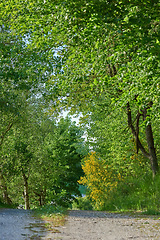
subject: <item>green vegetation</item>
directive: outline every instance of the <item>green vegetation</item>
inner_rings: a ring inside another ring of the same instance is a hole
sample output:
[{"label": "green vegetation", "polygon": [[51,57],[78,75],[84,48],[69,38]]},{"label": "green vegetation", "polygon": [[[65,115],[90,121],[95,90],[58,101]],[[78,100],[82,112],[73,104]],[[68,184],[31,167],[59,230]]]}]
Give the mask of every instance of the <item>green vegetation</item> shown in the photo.
[{"label": "green vegetation", "polygon": [[147,211],[143,212],[142,213],[142,214],[147,215],[160,215],[160,212],[156,210],[152,209],[148,209]]},{"label": "green vegetation", "polygon": [[66,208],[62,207],[62,206],[46,205],[42,207],[38,207],[34,209],[34,213],[37,215],[43,217],[41,218],[46,217],[52,217],[56,214],[66,214]]},{"label": "green vegetation", "polygon": [[[160,64],[160,20],[159,13],[160,7],[159,0],[128,1],[94,0],[55,1],[17,0],[7,0],[0,3],[0,38],[2,49],[1,53],[0,100],[0,150],[1,154],[0,177],[0,199],[8,204],[14,203],[25,204],[26,209],[33,206],[49,204],[53,200],[59,205],[70,207],[75,197],[77,201],[72,205],[76,208],[84,209],[92,207],[97,210],[150,210],[158,212],[160,208],[159,203],[160,192],[159,181],[160,136],[159,132],[160,120],[160,80],[159,76]],[[59,120],[59,115],[65,110],[69,110],[71,114],[81,115],[79,128],[68,118]],[[88,189],[86,198],[80,198],[79,184],[83,184]],[[83,137],[85,131],[86,139],[85,143]]]},{"label": "green vegetation", "polygon": [[11,209],[16,208],[17,208],[17,205],[11,204],[6,204],[0,201],[0,209],[3,208],[13,208]]},{"label": "green vegetation", "polygon": [[54,227],[58,227],[61,226],[65,224],[65,220],[67,213],[67,209],[61,206],[49,205],[44,205],[46,206],[35,208],[37,209],[33,209],[33,214],[35,217],[40,219],[43,220],[42,226],[49,231],[54,232],[60,232]]},{"label": "green vegetation", "polygon": [[86,196],[84,197],[82,197],[76,198],[72,204],[72,209],[77,210],[93,210],[93,208],[91,200]]},{"label": "green vegetation", "polygon": [[[25,208],[28,209],[35,206],[47,204],[53,201],[60,205],[67,207],[74,198],[74,196],[80,196],[79,187],[77,181],[83,174],[81,166],[81,160],[83,157],[83,152],[85,149],[82,137],[81,139],[82,131],[77,126],[68,119],[61,119],[57,124],[53,121],[48,119],[45,121],[41,119],[40,125],[35,119],[30,120],[27,126],[27,121],[23,124],[12,128],[6,139],[1,149],[3,158],[1,164],[1,190],[0,197],[3,197],[5,202],[9,204],[12,203],[25,205]],[[34,123],[32,126],[32,120]]]},{"label": "green vegetation", "polygon": [[158,212],[160,208],[160,204],[158,200],[160,196],[159,179],[159,178],[153,180],[151,175],[149,176],[144,176],[138,179],[133,178],[128,181],[129,182],[119,184],[119,185],[116,190],[112,192],[110,197],[105,203],[105,208],[109,210],[113,210],[120,211],[124,210],[125,211],[129,209],[135,211],[133,210],[141,211],[145,211],[149,213],[150,209],[152,213],[157,212]]}]

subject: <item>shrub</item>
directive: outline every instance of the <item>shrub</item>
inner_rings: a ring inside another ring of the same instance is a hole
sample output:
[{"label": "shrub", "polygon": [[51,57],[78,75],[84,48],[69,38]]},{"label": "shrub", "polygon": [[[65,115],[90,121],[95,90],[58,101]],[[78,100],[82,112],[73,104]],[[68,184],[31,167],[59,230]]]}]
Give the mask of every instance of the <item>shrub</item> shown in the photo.
[{"label": "shrub", "polygon": [[75,210],[77,209],[82,210],[91,210],[93,209],[91,200],[86,196],[84,197],[80,197],[75,199],[72,205],[72,209],[76,209]]}]

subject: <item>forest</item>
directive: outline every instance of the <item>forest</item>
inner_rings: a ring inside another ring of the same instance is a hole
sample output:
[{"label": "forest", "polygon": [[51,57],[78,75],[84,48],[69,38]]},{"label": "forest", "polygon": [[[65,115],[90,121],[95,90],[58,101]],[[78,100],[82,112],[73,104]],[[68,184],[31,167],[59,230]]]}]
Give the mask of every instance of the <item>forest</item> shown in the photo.
[{"label": "forest", "polygon": [[[7,0],[0,3],[0,43],[1,47],[0,84],[0,203],[23,205],[27,209],[53,203],[64,207],[100,210],[160,210],[160,172],[159,168],[160,150],[160,29],[160,5],[159,0],[75,0],[71,1],[67,0]],[[78,117],[80,123],[76,124],[71,116]],[[67,111],[68,115],[63,117]]]}]

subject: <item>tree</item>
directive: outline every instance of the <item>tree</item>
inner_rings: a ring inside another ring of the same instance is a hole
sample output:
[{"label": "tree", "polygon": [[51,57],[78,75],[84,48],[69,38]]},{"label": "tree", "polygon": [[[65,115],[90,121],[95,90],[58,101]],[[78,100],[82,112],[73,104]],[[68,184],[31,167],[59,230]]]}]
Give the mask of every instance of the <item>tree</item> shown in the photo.
[{"label": "tree", "polygon": [[45,203],[49,203],[54,200],[61,205],[67,206],[74,197],[75,196],[80,194],[78,189],[79,187],[77,181],[83,174],[81,166],[81,160],[85,153],[85,149],[82,136],[83,132],[73,123],[68,119],[61,119],[58,124],[50,117],[46,116],[42,111],[39,117],[34,106],[27,107],[25,114],[25,123],[23,120],[13,127],[9,133],[7,138],[5,138],[1,151],[2,154],[1,169],[5,183],[1,181],[1,189],[5,195],[3,199],[8,202],[10,198],[15,203],[24,204],[21,198],[23,192],[23,197],[25,204],[25,208],[28,209],[34,205],[44,205]]},{"label": "tree", "polygon": [[0,113],[1,117],[0,124],[0,149],[2,156],[0,167],[1,188],[4,192],[4,196],[7,202],[11,202],[9,199],[7,192],[7,187],[6,178],[4,174],[3,167],[3,154],[2,145],[8,142],[4,140],[9,136],[11,132],[13,127],[15,128],[21,124],[21,122],[26,120],[26,109],[29,103],[36,105],[37,99],[41,97],[44,93],[44,89],[43,85],[48,79],[52,71],[53,67],[51,57],[48,63],[48,56],[46,52],[41,53],[39,49],[30,50],[27,46],[27,39],[23,36],[18,36],[11,29],[3,15],[2,17],[3,21],[0,26],[0,37],[1,53],[0,51],[1,59],[1,64],[0,68],[1,72],[0,79]]},{"label": "tree", "polygon": [[[1,154],[2,158],[1,160],[1,164],[0,168],[4,178],[8,187],[11,191],[11,187],[12,183],[14,189],[18,187],[15,185],[19,184],[19,188],[17,191],[17,196],[23,192],[24,200],[26,209],[30,209],[29,196],[29,183],[30,173],[33,167],[32,161],[34,161],[33,150],[33,146],[36,142],[36,138],[38,130],[38,126],[37,113],[33,107],[34,106],[26,106],[25,111],[23,114],[23,118],[19,118],[18,122],[12,127],[11,131],[9,131],[7,136],[4,140],[4,144],[2,145]],[[12,193],[11,194],[13,198],[15,190],[12,189]],[[21,184],[22,182],[23,190],[21,188]],[[11,184],[8,183],[11,182]]]},{"label": "tree", "polygon": [[83,171],[84,169],[85,176],[81,177],[80,181],[78,182],[80,183],[87,186],[89,190],[90,194],[90,196],[94,202],[95,204],[95,208],[99,210],[103,209],[104,206],[107,198],[109,197],[110,192],[114,190],[117,186],[121,179],[121,174],[115,171],[115,170],[110,163],[107,166],[106,161],[107,160],[104,160],[98,156],[95,152],[91,152],[83,161],[82,165]]},{"label": "tree", "polygon": [[[147,165],[149,159],[153,175],[154,177],[158,172],[159,140],[158,132],[159,124],[160,91],[159,88],[159,51],[160,47],[159,30],[159,1],[128,1],[124,0],[120,1],[64,1],[58,0],[53,2],[49,1],[35,1],[21,2],[22,7],[16,1],[16,8],[12,8],[12,15],[7,9],[7,3],[13,6],[11,1],[1,5],[13,29],[24,35],[29,34],[31,48],[39,46],[45,51],[48,47],[58,49],[58,55],[61,59],[60,63],[57,67],[51,79],[47,82],[48,91],[46,97],[47,101],[52,98],[53,111],[64,108],[68,108],[75,112],[81,111],[85,115],[92,116],[92,122],[94,118],[94,111],[101,108],[102,112],[102,116],[101,125],[106,126],[103,122],[110,116],[111,120],[121,112],[125,114],[124,123],[119,126],[122,128],[121,134],[125,130],[129,128],[131,133],[135,140],[136,144],[137,154],[140,149],[145,157]],[[121,136],[122,141],[127,140],[123,133]],[[115,142],[112,142],[112,147],[114,146]],[[104,105],[107,111],[103,109]],[[127,151],[124,145],[124,151]],[[115,143],[119,145],[119,141]],[[37,6],[39,10],[37,13]]]},{"label": "tree", "polygon": [[0,27],[1,62],[0,71],[1,69],[0,82],[0,112],[1,116],[0,127],[0,144],[1,146],[6,135],[16,122],[23,117],[23,112],[25,107],[29,100],[32,101],[38,98],[43,95],[44,91],[44,83],[47,81],[53,70],[53,59],[49,58],[48,53],[46,52],[41,52],[39,48],[31,49],[27,48],[27,37],[21,35],[21,36],[16,35],[15,32],[10,29],[10,27],[4,17],[2,15],[3,22]]},{"label": "tree", "polygon": [[[39,38],[40,31],[44,30],[38,43],[44,49],[45,43],[51,47],[58,48],[62,59],[63,67],[60,71],[56,70],[52,83],[53,87],[52,91],[55,98],[54,88],[56,89],[57,97],[56,105],[73,108],[77,111],[92,112],[93,107],[100,95],[106,99],[110,98],[112,103],[112,110],[122,109],[127,114],[128,120],[127,124],[137,144],[137,152],[140,149],[144,156],[150,160],[153,176],[158,172],[158,163],[153,134],[152,125],[159,124],[159,86],[159,27],[159,1],[134,1],[134,3],[129,1],[88,1],[66,1],[64,2],[59,0],[53,3],[49,1],[41,2],[32,1],[32,3],[24,4],[21,11],[17,2],[16,4],[18,11],[14,9],[10,18],[12,29],[18,28],[19,32],[27,34],[29,29],[31,29],[30,33],[32,46],[37,46],[37,39]],[[147,148],[145,148],[139,136],[139,132],[142,124],[145,124],[145,136],[147,143]],[[39,12],[35,11],[35,6],[39,6]],[[32,10],[32,17],[27,13]],[[22,26],[22,22],[27,23]],[[5,4],[5,10],[8,3]],[[34,16],[34,25],[33,22],[33,14]]]},{"label": "tree", "polygon": [[[67,205],[76,195],[80,195],[78,181],[80,177],[83,173],[81,166],[81,160],[86,153],[86,150],[84,145],[84,141],[82,137],[83,132],[68,118],[62,119],[55,125],[53,121],[49,120],[42,122],[41,126],[43,130],[46,129],[45,132],[46,133],[42,143],[36,154],[39,160],[39,164],[36,170],[38,175],[31,176],[36,180],[36,177],[40,177],[39,181],[35,180],[34,181],[36,184],[36,189],[38,189],[33,191],[45,193],[45,201],[52,201],[54,200],[62,205]],[[50,127],[49,131],[47,126],[51,126]]]},{"label": "tree", "polygon": [[27,149],[28,145],[26,143],[22,142],[17,142],[15,146],[16,153],[16,157],[17,157],[19,161],[19,165],[20,171],[22,175],[24,183],[24,192],[23,190],[25,205],[25,209],[30,209],[29,194],[29,186],[28,182],[29,178],[31,165],[32,157],[33,154]]}]

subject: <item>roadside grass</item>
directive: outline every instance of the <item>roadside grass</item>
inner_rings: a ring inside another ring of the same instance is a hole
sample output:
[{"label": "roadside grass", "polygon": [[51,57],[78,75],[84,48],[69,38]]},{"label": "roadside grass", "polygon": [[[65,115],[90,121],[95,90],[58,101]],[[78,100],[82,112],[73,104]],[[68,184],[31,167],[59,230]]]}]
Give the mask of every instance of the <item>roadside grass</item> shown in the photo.
[{"label": "roadside grass", "polygon": [[[151,207],[151,203],[150,202],[152,200],[152,196],[149,197],[150,201],[149,200],[145,205],[145,207],[142,207],[140,203],[140,198],[137,198],[133,193],[133,196],[129,195],[130,196],[125,196],[121,194],[121,195],[115,197],[117,198],[111,199],[114,201],[108,201],[103,209],[98,209],[101,211],[105,211],[109,213],[113,213],[122,215],[126,215],[138,218],[149,218],[160,219],[160,209],[156,206],[155,205]],[[80,197],[76,199],[77,200],[73,202],[72,207],[73,210],[91,210],[95,211],[98,210],[94,208],[94,204],[89,197],[85,196],[86,197]],[[144,199],[142,195],[142,200],[144,203]]]},{"label": "roadside grass", "polygon": [[58,227],[63,226],[65,224],[67,213],[67,209],[63,207],[59,206],[49,205],[44,205],[46,206],[35,208],[37,209],[33,209],[33,213],[35,217],[40,219],[45,222],[44,223],[47,230],[55,233],[56,232],[60,232],[55,228]]},{"label": "roadside grass", "polygon": [[147,209],[147,210],[142,212],[142,214],[147,215],[149,215],[160,216],[160,211],[153,209]]}]

